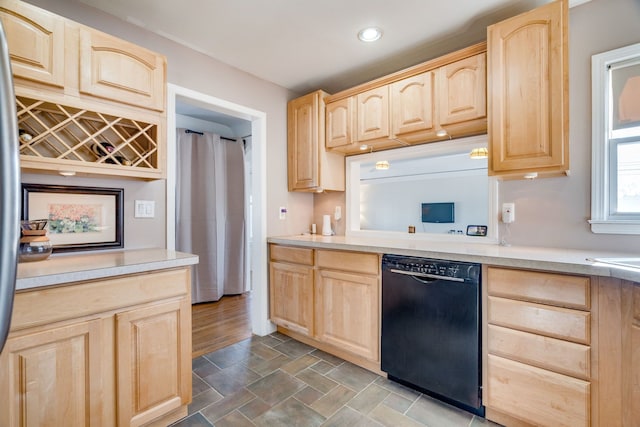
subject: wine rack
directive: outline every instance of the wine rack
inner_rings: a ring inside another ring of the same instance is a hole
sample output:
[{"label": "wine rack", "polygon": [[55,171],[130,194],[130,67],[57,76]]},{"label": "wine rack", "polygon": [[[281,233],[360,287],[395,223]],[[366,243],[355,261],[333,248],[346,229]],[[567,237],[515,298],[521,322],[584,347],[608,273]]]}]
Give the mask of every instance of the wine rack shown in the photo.
[{"label": "wine rack", "polygon": [[56,103],[20,96],[16,98],[18,125],[21,134],[20,143],[21,163],[29,165],[37,165],[36,169],[60,170],[65,169],[84,172],[146,178],[160,178],[162,174],[161,157],[158,140],[159,136],[159,124],[148,120],[136,120]]}]

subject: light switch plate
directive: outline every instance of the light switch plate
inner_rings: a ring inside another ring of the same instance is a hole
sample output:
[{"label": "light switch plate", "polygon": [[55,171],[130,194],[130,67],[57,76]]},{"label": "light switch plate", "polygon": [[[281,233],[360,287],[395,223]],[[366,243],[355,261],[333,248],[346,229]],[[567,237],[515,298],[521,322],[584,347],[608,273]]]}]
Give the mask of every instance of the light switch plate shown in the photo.
[{"label": "light switch plate", "polygon": [[135,200],[135,204],[134,217],[137,218],[155,218],[155,201],[141,200]]}]

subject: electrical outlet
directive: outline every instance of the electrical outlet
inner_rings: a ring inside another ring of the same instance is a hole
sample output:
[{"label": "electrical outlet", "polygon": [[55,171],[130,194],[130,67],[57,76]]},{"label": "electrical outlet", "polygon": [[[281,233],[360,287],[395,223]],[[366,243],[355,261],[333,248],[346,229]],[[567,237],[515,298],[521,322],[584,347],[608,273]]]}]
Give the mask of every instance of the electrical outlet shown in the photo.
[{"label": "electrical outlet", "polygon": [[503,203],[502,208],[502,222],[506,224],[513,223],[515,220],[515,204],[513,203]]},{"label": "electrical outlet", "polygon": [[335,209],[334,215],[334,219],[337,221],[341,219],[341,206],[336,206]]},{"label": "electrical outlet", "polygon": [[285,220],[286,218],[287,208],[285,207],[280,207],[279,210],[279,219],[281,220]]}]

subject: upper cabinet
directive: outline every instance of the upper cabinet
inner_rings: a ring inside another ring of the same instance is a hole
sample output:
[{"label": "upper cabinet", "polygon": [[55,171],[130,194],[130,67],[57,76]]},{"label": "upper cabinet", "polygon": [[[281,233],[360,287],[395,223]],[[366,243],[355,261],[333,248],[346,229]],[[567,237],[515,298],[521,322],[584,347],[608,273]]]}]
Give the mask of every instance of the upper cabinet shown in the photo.
[{"label": "upper cabinet", "polygon": [[288,185],[289,191],[344,191],[345,184],[344,159],[342,155],[325,151],[324,134],[325,106],[324,99],[327,94],[321,91],[317,91],[293,100],[288,103],[288,135],[287,139],[288,151]]},{"label": "upper cabinet", "polygon": [[406,139],[414,137],[416,141],[429,135],[435,136],[433,96],[434,84],[434,72],[429,71],[415,76],[406,78],[391,84],[390,88],[391,96],[391,109],[393,113],[392,120],[392,131],[394,135],[402,137]]},{"label": "upper cabinet", "polygon": [[149,179],[159,179],[165,177],[166,117],[165,113],[166,61],[164,56],[84,26],[39,8],[17,0],[0,0],[0,17],[7,36],[14,79],[19,129],[29,136],[20,140],[21,167],[25,171],[75,173]]},{"label": "upper cabinet", "polygon": [[488,56],[489,130],[490,174],[511,177],[522,177],[529,174],[558,175],[566,173],[569,169],[568,110],[568,13],[566,0],[559,0],[488,27]]},{"label": "upper cabinet", "polygon": [[486,54],[481,54],[460,60],[442,67],[438,69],[436,86],[438,91],[439,115],[439,125],[445,128],[450,127],[450,133],[454,133],[455,126],[469,123],[478,127],[478,131],[486,131]]},{"label": "upper cabinet", "polygon": [[80,30],[80,92],[103,98],[160,111],[164,110],[166,61],[162,56],[133,44],[83,26]]},{"label": "upper cabinet", "polygon": [[388,139],[390,135],[389,130],[389,91],[388,86],[383,86],[358,94],[356,98],[357,124],[357,141],[363,143],[370,142],[374,142],[381,139]]},{"label": "upper cabinet", "polygon": [[0,6],[0,18],[7,36],[12,69],[14,76],[62,88],[65,81],[65,22],[59,17],[44,10],[16,1],[1,1]]},{"label": "upper cabinet", "polygon": [[354,140],[352,136],[354,126],[353,122],[354,116],[354,97],[349,97],[327,104],[326,105],[326,121],[325,144],[327,149],[331,149],[350,145]]},{"label": "upper cabinet", "polygon": [[[485,133],[487,128],[486,101],[486,46],[482,43],[372,81],[328,97],[326,115],[326,149],[347,154],[358,154],[366,151],[386,149],[447,139]],[[446,132],[443,136],[436,135],[442,130]]]}]

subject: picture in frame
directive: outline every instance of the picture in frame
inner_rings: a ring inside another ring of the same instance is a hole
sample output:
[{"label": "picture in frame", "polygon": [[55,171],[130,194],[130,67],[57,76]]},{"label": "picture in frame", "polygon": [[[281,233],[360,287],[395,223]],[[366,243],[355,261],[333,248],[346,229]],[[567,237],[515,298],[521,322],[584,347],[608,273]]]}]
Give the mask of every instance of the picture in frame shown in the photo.
[{"label": "picture in frame", "polygon": [[36,184],[22,184],[22,220],[48,219],[47,227],[49,238],[53,247],[53,252],[81,251],[111,249],[115,249],[124,247],[123,222],[123,205],[124,189]]}]

